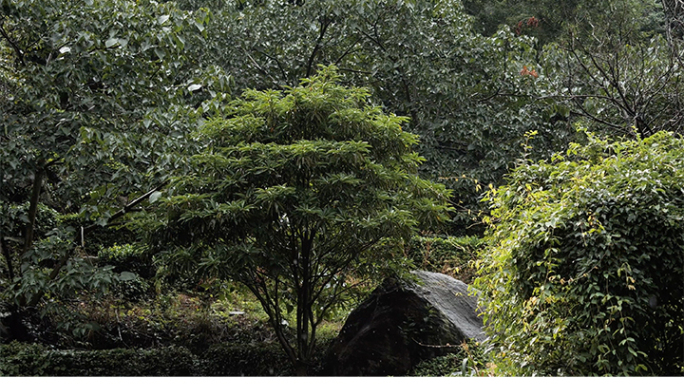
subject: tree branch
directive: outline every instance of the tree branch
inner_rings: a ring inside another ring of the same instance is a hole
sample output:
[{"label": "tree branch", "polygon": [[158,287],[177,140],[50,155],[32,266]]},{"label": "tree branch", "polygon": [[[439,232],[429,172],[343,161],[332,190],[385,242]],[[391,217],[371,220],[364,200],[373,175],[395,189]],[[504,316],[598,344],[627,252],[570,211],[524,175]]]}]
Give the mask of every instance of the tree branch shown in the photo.
[{"label": "tree branch", "polygon": [[320,20],[321,27],[319,31],[319,35],[313,50],[308,60],[306,74],[306,78],[310,77],[314,60],[317,53],[320,48],[320,45],[329,26],[331,24],[327,17],[323,16],[321,22]]},{"label": "tree branch", "polygon": [[23,67],[24,66],[25,66],[24,54],[23,53],[16,43],[11,39],[7,33],[4,28],[4,24],[5,20],[3,19],[4,20],[0,20],[0,34],[10,45],[15,52],[20,61]]}]

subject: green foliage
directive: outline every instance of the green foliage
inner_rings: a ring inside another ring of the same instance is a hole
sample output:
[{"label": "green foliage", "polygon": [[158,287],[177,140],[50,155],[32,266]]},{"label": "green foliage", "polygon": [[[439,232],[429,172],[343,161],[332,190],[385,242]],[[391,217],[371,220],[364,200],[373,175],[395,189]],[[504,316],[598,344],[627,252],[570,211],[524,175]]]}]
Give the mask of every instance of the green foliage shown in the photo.
[{"label": "green foliage", "polygon": [[682,371],[684,307],[683,277],[684,265],[684,141],[673,134],[661,132],[648,138],[625,142],[606,142],[589,134],[587,146],[572,145],[566,154],[557,154],[550,162],[528,163],[520,166],[510,175],[510,184],[491,192],[492,228],[487,239],[492,246],[481,253],[481,275],[474,284],[482,295],[486,327],[500,347],[497,364],[508,374],[577,375],[680,375]]},{"label": "green foliage", "polygon": [[682,102],[682,63],[675,60],[680,51],[672,48],[664,37],[657,35],[650,37],[634,32],[630,20],[623,20],[623,24],[605,27],[601,22],[589,32],[594,36],[601,36],[595,39],[584,39],[574,33],[567,43],[560,46],[550,45],[545,48],[541,59],[547,72],[553,73],[554,77],[544,93],[548,97],[564,100],[567,108],[590,129],[617,137],[634,137],[635,132],[645,137],[660,131],[682,132],[683,113],[679,107]]},{"label": "green foliage", "polygon": [[[201,51],[203,26],[210,18],[205,9],[190,13],[179,10],[171,3],[160,4],[153,1],[104,0],[48,1],[2,1],[0,20],[0,55],[3,65],[0,71],[0,93],[0,200],[0,237],[6,266],[0,279],[14,280],[11,288],[2,295],[10,296],[16,305],[34,307],[48,293],[53,297],[91,287],[102,288],[111,279],[106,270],[97,272],[84,260],[82,252],[97,252],[98,236],[89,237],[93,229],[148,203],[148,198],[134,204],[128,203],[166,180],[170,169],[184,167],[172,155],[174,148],[190,149],[191,144],[183,138],[201,114],[211,110],[203,102],[215,96],[219,101],[228,89],[229,78],[216,67],[201,66],[192,54]],[[12,243],[15,234],[5,226],[6,210],[10,204],[26,205],[27,211],[20,247]],[[41,202],[70,217],[46,234],[32,218],[39,210]],[[103,278],[100,282],[84,276],[88,274]]]},{"label": "green foliage", "polygon": [[15,342],[3,346],[0,350],[0,376],[189,376],[195,371],[196,357],[184,347],[168,347],[147,350],[123,349],[103,350],[97,351],[50,350],[36,344],[22,344]]},{"label": "green foliage", "polygon": [[[563,146],[574,132],[566,122],[568,113],[556,112],[556,100],[549,98],[539,98],[539,89],[547,80],[537,64],[533,38],[514,35],[508,27],[491,36],[483,36],[474,31],[471,20],[464,12],[460,1],[336,0],[296,2],[266,1],[235,1],[217,11],[214,20],[207,27],[207,38],[211,46],[222,48],[207,53],[207,58],[234,75],[237,88],[278,89],[297,85],[300,78],[312,76],[317,64],[338,66],[344,83],[366,87],[372,91],[372,97],[388,111],[412,118],[404,128],[420,136],[419,151],[426,159],[420,169],[422,175],[445,184],[455,192],[452,201],[457,208],[451,233],[480,233],[482,226],[470,226],[477,218],[479,196],[489,183],[499,184],[504,174],[523,153],[523,133],[533,130],[539,130],[534,156],[549,156]],[[538,78],[520,73],[524,68],[535,69],[542,75]]]},{"label": "green foliage", "polygon": [[508,26],[518,34],[523,34],[536,37],[542,45],[565,39],[569,30],[578,26],[585,28],[589,26],[589,22],[596,24],[607,24],[625,16],[636,30],[652,32],[662,32],[664,20],[660,0],[606,0],[599,2],[583,0],[567,0],[562,2],[551,0],[463,0],[465,11],[475,17],[474,24],[480,32],[486,35],[493,35],[502,24]]},{"label": "green foliage", "polygon": [[151,243],[160,248],[174,243],[178,248],[168,253],[167,263],[173,268],[194,275],[236,280],[244,284],[257,296],[277,333],[281,330],[285,312],[296,312],[297,337],[294,349],[282,334],[280,340],[294,364],[307,364],[315,345],[315,330],[332,309],[344,303],[355,287],[346,282],[350,275],[360,279],[372,277],[395,262],[392,253],[384,251],[392,246],[399,255],[399,246],[420,227],[434,226],[444,221],[449,193],[442,185],[421,179],[415,174],[422,158],[412,151],[418,137],[402,130],[405,118],[385,114],[367,102],[368,92],[363,89],[338,86],[339,77],[333,67],[319,69],[319,74],[284,92],[247,90],[243,98],[231,104],[228,117],[209,120],[197,134],[206,144],[204,151],[190,158],[193,171],[175,179],[155,216],[149,218]]},{"label": "green foliage", "polygon": [[[29,205],[25,203],[21,205],[15,205],[11,204],[6,207],[4,206],[0,208],[2,215],[0,218],[0,225],[2,225],[2,232],[7,236],[11,237],[15,243],[20,243],[29,221],[28,216]],[[57,227],[61,220],[57,211],[43,204],[39,204],[34,225],[37,236],[43,236],[48,232]],[[4,204],[4,202],[0,202],[0,204]]]},{"label": "green foliage", "polygon": [[287,356],[279,346],[275,344],[270,344],[258,343],[256,344],[217,344],[210,347],[203,355],[204,364],[201,368],[206,375],[217,376],[293,376],[292,366]]},{"label": "green foliage", "polygon": [[145,248],[135,244],[125,244],[121,245],[116,245],[106,248],[101,249],[97,256],[99,264],[113,266],[115,272],[119,273],[127,271],[132,272],[147,278],[154,276],[154,270],[153,261],[149,254]]},{"label": "green foliage", "polygon": [[428,237],[418,236],[412,238],[407,245],[408,258],[418,267],[430,271],[444,273],[455,277],[469,284],[474,274],[471,265],[476,259],[478,251],[483,247],[484,243],[481,238],[473,236],[469,237]]},{"label": "green foliage", "polygon": [[469,377],[474,376],[483,376],[488,375],[488,357],[483,347],[477,343],[473,342],[469,344],[464,342],[455,352],[420,362],[410,371],[409,376],[420,376],[424,377],[457,376]]},{"label": "green foliage", "polygon": [[83,351],[71,350],[53,350],[37,344],[26,344],[13,342],[0,348],[0,376],[153,376],[291,376],[293,372],[286,355],[276,344],[266,343],[232,344],[225,343],[215,344],[201,354],[195,354],[183,347],[172,346],[149,349],[118,349]]}]

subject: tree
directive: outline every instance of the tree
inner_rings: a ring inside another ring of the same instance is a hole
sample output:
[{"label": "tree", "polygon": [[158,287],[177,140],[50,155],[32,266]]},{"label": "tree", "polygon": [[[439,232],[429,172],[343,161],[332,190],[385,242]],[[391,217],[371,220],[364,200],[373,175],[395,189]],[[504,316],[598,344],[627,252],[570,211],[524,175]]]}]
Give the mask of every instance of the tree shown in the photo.
[{"label": "tree", "polygon": [[645,137],[661,130],[680,131],[683,117],[681,112],[682,96],[682,66],[676,59],[676,54],[668,45],[662,34],[651,31],[645,32],[648,19],[643,15],[650,8],[624,2],[606,2],[607,14],[590,13],[579,23],[567,27],[567,34],[559,45],[560,53],[555,45],[545,46],[544,59],[548,68],[556,73],[556,85],[550,88],[549,96],[567,100],[572,115],[583,120],[589,128],[618,137],[632,136],[637,133]]},{"label": "tree", "polygon": [[[166,252],[166,262],[178,271],[217,278],[232,279],[245,285],[257,298],[267,314],[280,343],[299,374],[306,374],[315,347],[317,327],[335,307],[343,303],[355,285],[349,277],[361,281],[393,263],[391,250],[412,235],[420,225],[434,225],[446,220],[448,191],[441,185],[421,179],[415,174],[422,159],[410,148],[417,143],[417,137],[401,129],[408,119],[382,113],[381,109],[368,104],[369,91],[357,88],[345,88],[337,84],[340,78],[333,67],[320,69],[317,75],[286,91],[246,91],[241,99],[230,105],[228,117],[209,120],[196,135],[206,145],[200,153],[188,159],[192,166],[190,173],[175,178],[155,215],[145,220],[151,227],[150,242],[160,250],[172,243],[177,247]],[[283,325],[289,311],[294,311],[296,333],[293,341]]]},{"label": "tree", "polygon": [[[516,35],[506,28],[491,36],[482,36],[472,28],[472,19],[465,14],[460,1],[389,1],[369,0],[335,1],[297,2],[269,1],[236,1],[221,9],[207,29],[209,45],[222,48],[207,55],[207,59],[220,65],[234,76],[237,88],[278,89],[296,85],[300,78],[310,76],[317,64],[337,66],[345,84],[369,88],[375,101],[393,113],[411,117],[406,129],[421,136],[419,151],[427,159],[420,167],[421,175],[444,183],[454,191],[453,204],[459,208],[453,215],[452,232],[465,232],[480,220],[475,218],[482,189],[491,183],[498,185],[514,160],[524,155],[524,132],[537,130],[535,156],[549,156],[568,142],[574,131],[553,98],[538,99],[540,84],[546,82],[550,74],[543,72],[537,63],[533,38]],[[521,74],[526,69],[534,71]]]},{"label": "tree", "polygon": [[552,0],[464,0],[463,4],[467,13],[475,17],[474,24],[480,33],[488,36],[493,34],[503,25],[507,25],[517,33],[536,37],[540,47],[553,42],[558,42],[566,39],[569,30],[576,27],[585,28],[601,19],[608,21],[613,18],[629,17],[634,23],[633,27],[642,31],[663,32],[663,18],[661,2],[670,0],[608,0],[600,2],[581,0],[568,0],[560,2]]},{"label": "tree", "polygon": [[607,142],[589,135],[587,146],[572,145],[566,154],[557,154],[549,161],[521,164],[510,176],[509,185],[491,191],[492,216],[487,249],[481,253],[480,274],[473,286],[481,293],[486,327],[498,348],[496,364],[508,375],[681,375],[684,340],[684,291],[681,283],[684,279],[684,177],[683,166],[684,140],[672,133],[660,132],[648,138],[621,142]]},{"label": "tree", "polygon": [[[202,28],[209,15],[201,11],[191,14],[177,10],[172,4],[158,4],[152,1],[98,0],[68,1],[1,1],[0,28],[0,112],[3,117],[0,121],[0,248],[4,263],[0,276],[3,298],[21,307],[34,307],[48,291],[57,296],[82,288],[104,285],[104,281],[92,274],[83,274],[87,265],[74,249],[86,243],[90,230],[110,224],[146,201],[148,196],[163,185],[171,168],[182,167],[166,154],[169,148],[188,147],[182,138],[191,124],[209,108],[200,104],[214,93],[227,91],[226,77],[218,70],[200,68],[187,53],[190,47],[200,46]],[[35,228],[42,203],[65,214],[81,215],[83,227],[76,229],[67,222],[56,220],[55,226],[38,238]],[[24,207],[18,222],[9,215],[18,206]]]}]

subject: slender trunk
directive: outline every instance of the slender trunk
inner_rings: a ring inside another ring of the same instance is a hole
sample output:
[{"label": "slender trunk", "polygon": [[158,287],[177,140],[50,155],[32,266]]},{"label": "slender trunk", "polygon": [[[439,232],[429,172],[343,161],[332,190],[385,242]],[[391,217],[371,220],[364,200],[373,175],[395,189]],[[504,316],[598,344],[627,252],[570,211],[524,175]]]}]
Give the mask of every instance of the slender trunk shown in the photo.
[{"label": "slender trunk", "polygon": [[23,250],[22,254],[28,252],[31,248],[33,244],[35,221],[37,213],[40,194],[41,187],[46,173],[44,166],[44,161],[40,161],[34,176],[34,180],[31,193],[30,204],[28,214],[28,219],[29,221],[26,230]]},{"label": "slender trunk", "polygon": [[311,354],[309,348],[313,334],[311,327],[312,323],[311,298],[311,277],[312,273],[311,268],[311,258],[313,235],[312,233],[305,233],[302,238],[301,256],[302,280],[298,297],[297,310],[297,355],[296,374],[299,376],[308,375],[308,368],[311,358]]},{"label": "slender trunk", "polygon": [[298,376],[308,376],[308,365],[300,360],[295,366],[295,375]]},{"label": "slender trunk", "polygon": [[12,262],[9,250],[4,238],[4,237],[1,231],[0,234],[0,251],[4,257],[6,261],[10,281],[14,281],[14,275]]}]

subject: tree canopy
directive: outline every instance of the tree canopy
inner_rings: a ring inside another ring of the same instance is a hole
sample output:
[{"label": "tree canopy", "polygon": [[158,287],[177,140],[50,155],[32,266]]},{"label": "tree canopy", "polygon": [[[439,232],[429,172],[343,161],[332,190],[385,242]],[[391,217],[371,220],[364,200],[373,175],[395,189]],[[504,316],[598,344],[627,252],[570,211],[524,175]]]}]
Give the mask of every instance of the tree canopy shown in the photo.
[{"label": "tree canopy", "polygon": [[[157,212],[150,222],[152,244],[162,250],[170,243],[178,247],[167,251],[168,264],[174,269],[211,278],[233,279],[247,286],[259,300],[277,334],[281,344],[300,373],[305,373],[315,346],[317,327],[330,311],[345,301],[354,286],[349,279],[363,279],[400,260],[401,248],[396,246],[407,239],[421,226],[434,226],[446,220],[448,192],[444,186],[419,178],[416,173],[422,159],[412,149],[418,137],[401,129],[408,119],[387,114],[368,103],[368,90],[340,86],[334,67],[320,68],[318,74],[285,91],[247,91],[228,108],[227,116],[209,120],[196,134],[205,146],[200,153],[189,158],[192,170],[173,181]],[[296,337],[292,341],[283,330],[284,314],[292,310],[296,312]]]}]

